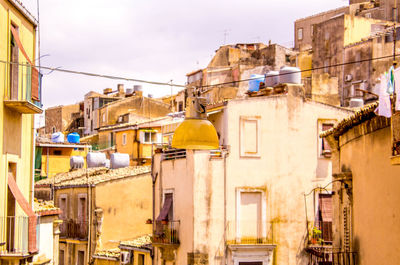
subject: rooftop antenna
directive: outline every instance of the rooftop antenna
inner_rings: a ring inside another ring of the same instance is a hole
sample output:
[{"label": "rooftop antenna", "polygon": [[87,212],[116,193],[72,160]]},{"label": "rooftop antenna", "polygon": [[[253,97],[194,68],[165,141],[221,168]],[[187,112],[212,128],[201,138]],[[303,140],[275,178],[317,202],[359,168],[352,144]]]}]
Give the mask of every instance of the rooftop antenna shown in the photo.
[{"label": "rooftop antenna", "polygon": [[225,29],[223,30],[224,40],[223,45],[227,44],[226,43],[227,37],[229,35],[229,31],[232,31],[229,29]]}]

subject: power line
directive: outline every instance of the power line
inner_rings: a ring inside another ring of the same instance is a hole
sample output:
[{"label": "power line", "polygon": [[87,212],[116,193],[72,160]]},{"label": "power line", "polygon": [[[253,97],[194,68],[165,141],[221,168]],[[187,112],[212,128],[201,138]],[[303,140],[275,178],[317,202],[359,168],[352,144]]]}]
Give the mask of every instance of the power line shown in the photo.
[{"label": "power line", "polygon": [[[184,88],[188,86],[184,85],[174,84],[170,82],[161,82],[138,79],[123,77],[99,74],[72,70],[56,68],[44,66],[35,66],[35,67],[48,70],[68,73],[73,74],[85,75],[87,76],[98,77],[116,80],[120,80],[151,84],[158,85],[180,87]],[[296,73],[299,73],[325,69],[335,67],[359,63],[385,59],[389,58],[393,58],[393,55],[389,55],[385,56],[365,59],[337,64],[329,65],[302,70],[297,71]],[[258,78],[250,78],[246,79],[243,79],[235,81],[226,82],[210,85],[197,86],[197,88],[209,88],[229,84],[245,82],[257,79]],[[11,62],[3,60],[0,60],[1,63],[10,64],[16,64],[24,66],[30,66],[32,65],[21,63]],[[283,73],[281,74],[271,75],[268,77],[274,77],[292,74],[294,73]],[[400,54],[395,54],[395,58],[396,57],[400,56]],[[209,91],[207,90],[202,93]]]},{"label": "power line", "polygon": [[[156,85],[170,86],[179,87],[185,87],[185,85],[174,84],[170,82],[166,83],[167,82],[161,82],[144,80],[131,78],[123,77],[108,75],[99,74],[87,72],[78,71],[65,69],[43,66],[37,66],[35,65],[36,68],[49,70],[73,74],[85,75],[88,76],[105,78],[109,79],[118,80],[130,81],[134,82],[151,84]],[[16,64],[24,66],[30,66],[32,65],[21,63],[13,62],[2,60],[0,60],[1,63],[10,64]]]},{"label": "power line", "polygon": [[[348,62],[324,66],[311,68],[310,69],[300,70],[296,72],[295,73],[299,73],[311,71],[324,69],[341,66],[365,62],[390,58],[393,58],[393,55],[387,55],[389,56],[385,56],[379,57],[366,59],[355,61]],[[198,86],[198,88],[206,88],[224,85],[229,84],[245,82],[257,79],[258,78],[249,78],[247,79],[243,79],[235,81],[226,82],[210,85]],[[282,74],[270,75],[267,77],[274,77],[292,74],[294,73],[283,73]],[[395,58],[396,57],[400,56],[400,54],[395,54]],[[209,91],[207,90],[202,93]]]}]

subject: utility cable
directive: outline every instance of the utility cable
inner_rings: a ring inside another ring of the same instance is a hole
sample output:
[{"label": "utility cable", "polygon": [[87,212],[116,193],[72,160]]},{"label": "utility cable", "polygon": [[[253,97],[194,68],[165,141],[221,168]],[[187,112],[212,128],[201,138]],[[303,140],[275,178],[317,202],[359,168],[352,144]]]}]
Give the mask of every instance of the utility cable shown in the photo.
[{"label": "utility cable", "polygon": [[[311,68],[309,69],[301,70],[294,72],[295,73],[309,72],[310,71],[325,69],[335,67],[353,64],[358,63],[367,62],[377,60],[385,59],[389,58],[393,58],[393,55],[389,55],[387,56],[378,57],[374,58],[364,59],[356,61],[352,61],[343,63],[324,66]],[[198,86],[198,88],[206,88],[224,85],[228,84],[245,82],[258,79],[259,78],[250,78],[246,79],[243,79],[235,81],[225,82],[217,84],[210,85]],[[274,77],[293,74],[294,73],[292,72],[290,73],[285,73],[273,75],[269,75],[268,77]],[[395,57],[396,57],[400,56],[400,54],[396,54]],[[206,90],[201,93],[204,93],[210,90]]]},{"label": "utility cable", "polygon": [[[116,80],[120,80],[151,84],[156,85],[180,87],[184,88],[188,86],[186,85],[174,84],[170,82],[161,82],[138,79],[108,75],[98,74],[94,73],[71,70],[51,67],[45,66],[35,66],[35,67],[48,70],[68,73],[73,74],[85,75],[87,76],[98,77]],[[311,68],[294,72],[288,73],[283,73],[274,75],[270,75],[267,77],[274,77],[293,74],[294,73],[299,73],[313,71],[353,64],[385,59],[393,58],[393,55],[384,56],[353,61],[342,63]],[[211,85],[195,86],[198,88],[209,88],[229,84],[247,82],[258,78],[249,78],[235,81],[225,82]],[[11,61],[0,60],[1,63],[10,64],[16,64],[24,66],[31,66],[23,63],[9,62]],[[400,54],[395,54],[395,58],[396,57],[400,56]],[[203,93],[209,91],[209,90],[201,92]]]},{"label": "utility cable", "polygon": [[[34,67],[41,69],[44,69],[54,71],[63,72],[73,74],[84,75],[88,76],[105,78],[109,79],[118,80],[130,81],[134,82],[150,84],[157,85],[169,86],[180,87],[184,88],[186,86],[184,85],[174,84],[170,82],[164,82],[150,81],[146,80],[123,77],[108,75],[99,74],[87,72],[78,71],[65,69],[43,66],[39,66],[35,65]],[[10,64],[16,64],[24,66],[32,66],[24,63],[19,63],[2,60],[0,60],[1,63]]]}]

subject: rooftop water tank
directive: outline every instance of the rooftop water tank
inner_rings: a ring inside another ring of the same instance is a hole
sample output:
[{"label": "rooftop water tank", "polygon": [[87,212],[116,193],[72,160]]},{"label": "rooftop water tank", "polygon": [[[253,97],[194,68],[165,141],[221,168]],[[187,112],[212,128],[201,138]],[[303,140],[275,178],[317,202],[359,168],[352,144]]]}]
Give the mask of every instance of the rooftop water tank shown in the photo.
[{"label": "rooftop water tank", "polygon": [[256,74],[252,74],[251,77],[252,80],[249,81],[249,91],[254,92],[255,92],[259,91],[260,85],[260,83],[265,81],[265,77],[264,75]]},{"label": "rooftop water tank", "polygon": [[364,106],[364,102],[363,99],[359,98],[352,98],[351,100],[350,98],[349,107],[352,108],[359,108]]},{"label": "rooftop water tank", "polygon": [[54,143],[64,143],[64,134],[60,132],[57,132],[53,133],[51,137],[51,141]]},{"label": "rooftop water tank", "polygon": [[301,84],[301,74],[300,69],[296,67],[291,67],[285,66],[281,68],[279,72],[279,83],[284,83]]},{"label": "rooftop water tank", "polygon": [[134,89],[132,88],[127,88],[126,91],[126,95],[132,95],[134,91]]},{"label": "rooftop water tank", "polygon": [[265,86],[268,87],[273,87],[279,83],[279,72],[277,71],[269,71],[265,76]]},{"label": "rooftop water tank", "polygon": [[119,168],[128,167],[129,165],[130,160],[129,158],[129,154],[119,153],[112,153],[110,157],[110,161],[111,169],[115,169]]},{"label": "rooftop water tank", "polygon": [[70,159],[70,168],[73,169],[79,169],[84,167],[84,158],[81,156],[71,156]]},{"label": "rooftop water tank", "polygon": [[133,88],[135,92],[140,91],[142,91],[143,90],[142,85],[134,85]]},{"label": "rooftop water tank", "polygon": [[67,135],[67,141],[70,143],[80,143],[80,135],[78,133],[74,132],[75,133],[71,133]]},{"label": "rooftop water tank", "polygon": [[87,163],[88,168],[97,167],[105,167],[106,160],[106,156],[104,153],[96,152],[89,152],[86,157]]}]

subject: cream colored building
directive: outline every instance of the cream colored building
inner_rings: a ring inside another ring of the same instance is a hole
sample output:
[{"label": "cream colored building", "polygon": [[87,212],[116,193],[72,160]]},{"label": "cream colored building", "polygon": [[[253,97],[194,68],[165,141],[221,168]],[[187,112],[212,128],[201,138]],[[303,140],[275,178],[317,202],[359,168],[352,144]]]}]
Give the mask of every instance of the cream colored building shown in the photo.
[{"label": "cream colored building", "polygon": [[400,113],[398,112],[390,119],[383,117],[376,116],[374,112],[378,104],[374,103],[365,107],[347,119],[340,121],[334,129],[323,134],[332,147],[333,175],[332,179],[334,192],[333,200],[334,204],[333,237],[333,247],[350,261],[346,264],[361,264],[365,265],[380,264],[398,264],[400,259],[400,208],[399,181],[400,171]]},{"label": "cream colored building", "polygon": [[157,250],[154,255],[155,264],[308,264],[309,256],[304,250],[308,240],[308,228],[314,217],[313,201],[309,198],[305,206],[305,194],[319,186],[324,186],[330,182],[332,173],[329,150],[318,136],[322,129],[333,126],[337,120],[346,117],[351,111],[305,99],[302,85],[285,85],[282,90],[267,96],[253,97],[232,100],[214,106],[208,110],[208,118],[214,125],[219,136],[221,150],[210,151],[189,150],[156,154],[154,158],[153,173],[155,180],[155,206],[153,244]]}]

